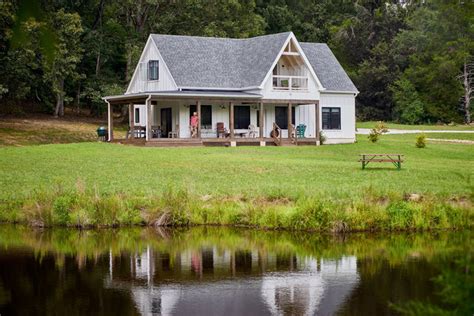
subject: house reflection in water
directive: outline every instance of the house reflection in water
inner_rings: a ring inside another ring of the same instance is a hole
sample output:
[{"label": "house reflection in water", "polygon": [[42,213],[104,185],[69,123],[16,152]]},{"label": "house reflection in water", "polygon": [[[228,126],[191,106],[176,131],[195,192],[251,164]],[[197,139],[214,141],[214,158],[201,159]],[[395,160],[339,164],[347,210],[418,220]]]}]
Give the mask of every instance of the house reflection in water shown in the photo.
[{"label": "house reflection in water", "polygon": [[141,314],[190,314],[194,315],[203,314],[247,315],[286,314],[304,315],[321,314],[332,314],[338,311],[359,281],[356,257],[343,257],[337,260],[316,259],[288,254],[268,253],[261,250],[225,250],[209,247],[182,251],[173,254],[155,251],[149,247],[142,254],[124,254],[114,257],[110,252],[109,275],[105,281],[107,287],[130,291],[137,308]]}]

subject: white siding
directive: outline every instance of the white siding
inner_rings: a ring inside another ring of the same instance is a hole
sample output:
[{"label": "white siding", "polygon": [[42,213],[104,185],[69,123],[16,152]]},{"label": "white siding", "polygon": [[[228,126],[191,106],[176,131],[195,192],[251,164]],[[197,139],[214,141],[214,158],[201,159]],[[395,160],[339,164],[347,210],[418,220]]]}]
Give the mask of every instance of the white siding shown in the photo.
[{"label": "white siding", "polygon": [[326,144],[339,143],[351,143],[355,142],[355,96],[352,94],[342,94],[322,93],[320,103],[320,111],[324,107],[340,107],[341,111],[341,130],[321,130],[327,139]]},{"label": "white siding", "polygon": [[[177,87],[163,59],[155,45],[151,39],[148,40],[134,74],[127,90],[126,94],[155,91],[166,91],[177,90]],[[159,60],[159,80],[149,81],[147,75],[148,60]]]}]

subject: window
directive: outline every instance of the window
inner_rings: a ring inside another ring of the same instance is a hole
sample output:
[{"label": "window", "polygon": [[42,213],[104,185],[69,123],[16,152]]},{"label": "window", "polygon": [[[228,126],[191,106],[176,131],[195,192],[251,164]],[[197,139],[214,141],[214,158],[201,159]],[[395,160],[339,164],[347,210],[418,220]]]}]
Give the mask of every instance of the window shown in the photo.
[{"label": "window", "polygon": [[257,118],[256,123],[256,127],[260,127],[260,110],[257,110],[256,112]]},{"label": "window", "polygon": [[[278,126],[282,129],[288,129],[288,107],[286,106],[276,106],[275,109],[275,121]],[[295,107],[292,107],[292,124],[295,124]]]},{"label": "window", "polygon": [[234,109],[234,128],[237,129],[247,129],[250,124],[250,106],[235,106]]},{"label": "window", "polygon": [[148,63],[148,80],[159,80],[159,61],[157,60],[150,60]]},{"label": "window", "polygon": [[135,124],[139,124],[140,122],[140,110],[139,108],[135,108]]},{"label": "window", "polygon": [[340,108],[332,107],[323,107],[322,110],[322,128],[327,130],[334,129],[341,129],[341,117]]},{"label": "window", "polygon": [[[212,106],[210,105],[201,105],[201,125],[202,129],[212,129]],[[197,108],[196,104],[192,104],[189,108],[190,110],[189,115],[190,119],[194,112],[197,112]]]},{"label": "window", "polygon": [[201,108],[201,124],[203,129],[212,129],[212,106],[210,105],[202,105]]}]

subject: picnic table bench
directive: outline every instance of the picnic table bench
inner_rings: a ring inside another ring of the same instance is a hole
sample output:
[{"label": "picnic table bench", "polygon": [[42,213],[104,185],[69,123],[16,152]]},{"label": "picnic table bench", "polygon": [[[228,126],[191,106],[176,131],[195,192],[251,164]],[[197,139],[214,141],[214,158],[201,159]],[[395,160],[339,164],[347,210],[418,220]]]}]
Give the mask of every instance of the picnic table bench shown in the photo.
[{"label": "picnic table bench", "polygon": [[401,164],[403,161],[403,154],[360,154],[360,160],[359,160],[362,164],[362,169],[366,169],[364,168],[371,162],[392,162],[399,171],[401,168]]}]

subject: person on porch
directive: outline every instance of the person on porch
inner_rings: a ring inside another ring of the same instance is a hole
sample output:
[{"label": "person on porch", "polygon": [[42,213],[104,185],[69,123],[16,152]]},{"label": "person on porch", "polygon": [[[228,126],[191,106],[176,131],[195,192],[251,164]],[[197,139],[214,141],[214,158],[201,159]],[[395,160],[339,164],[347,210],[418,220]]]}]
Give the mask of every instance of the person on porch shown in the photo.
[{"label": "person on porch", "polygon": [[197,114],[197,112],[194,112],[190,119],[191,133],[191,137],[193,138],[197,137],[198,130],[199,118]]}]

